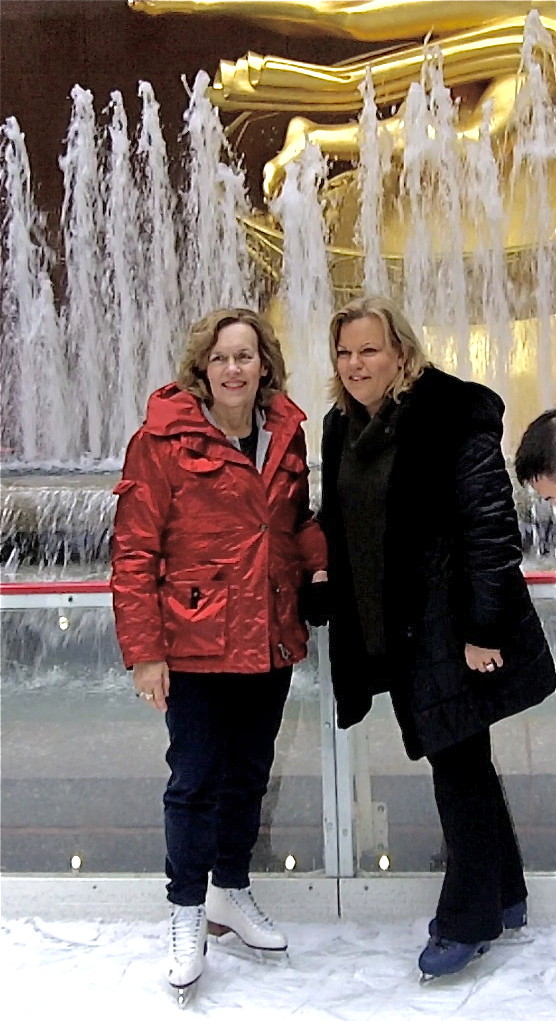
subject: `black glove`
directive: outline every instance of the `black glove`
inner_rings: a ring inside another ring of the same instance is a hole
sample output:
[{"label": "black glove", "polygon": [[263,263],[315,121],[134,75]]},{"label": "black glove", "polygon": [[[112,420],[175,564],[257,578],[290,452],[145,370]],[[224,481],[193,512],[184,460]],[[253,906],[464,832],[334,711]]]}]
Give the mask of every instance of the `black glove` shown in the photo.
[{"label": "black glove", "polygon": [[323,626],[327,624],[329,617],[329,585],[328,581],[320,581],[316,582],[306,581],[301,587],[299,600],[300,614],[301,619],[314,627]]}]

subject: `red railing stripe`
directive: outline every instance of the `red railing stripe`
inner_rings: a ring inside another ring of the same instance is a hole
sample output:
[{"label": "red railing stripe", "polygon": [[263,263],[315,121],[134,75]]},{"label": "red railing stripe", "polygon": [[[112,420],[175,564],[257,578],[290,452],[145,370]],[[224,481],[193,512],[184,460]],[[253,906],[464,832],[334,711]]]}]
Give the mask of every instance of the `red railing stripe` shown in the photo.
[{"label": "red railing stripe", "polygon": [[18,594],[27,595],[44,593],[49,594],[66,593],[70,594],[85,593],[104,593],[110,591],[109,582],[105,580],[92,580],[88,581],[66,581],[22,582],[0,582],[0,594]]},{"label": "red railing stripe", "polygon": [[[39,582],[24,582],[8,581],[0,582],[0,594],[46,594],[69,593],[105,593],[110,591],[109,580],[58,581],[46,580]],[[549,571],[529,571],[523,573],[528,584],[556,584],[556,570]]]}]

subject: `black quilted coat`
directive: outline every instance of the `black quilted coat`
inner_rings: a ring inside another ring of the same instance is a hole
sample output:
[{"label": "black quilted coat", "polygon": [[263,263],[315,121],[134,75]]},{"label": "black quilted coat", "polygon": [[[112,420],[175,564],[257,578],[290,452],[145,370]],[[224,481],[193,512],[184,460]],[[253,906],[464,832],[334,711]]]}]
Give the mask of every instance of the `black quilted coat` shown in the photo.
[{"label": "black quilted coat", "polygon": [[[387,487],[383,603],[390,691],[408,755],[417,760],[458,742],[498,721],[543,701],[556,687],[554,663],[520,569],[521,545],[512,492],[501,449],[503,403],[497,395],[479,384],[461,381],[430,366],[403,398],[396,422],[394,459]],[[373,694],[386,686],[370,676],[369,661],[350,627],[345,625],[345,598],[355,598],[343,589],[345,549],[337,490],[337,478],[347,417],[334,407],[325,417],[323,439],[323,488],[320,521],[327,535],[333,606],[342,603],[342,614],[332,613],[330,628],[331,663],[339,726],[344,729],[361,720],[371,706]],[[469,670],[464,659],[464,644],[500,649],[505,664],[491,675]]]}]

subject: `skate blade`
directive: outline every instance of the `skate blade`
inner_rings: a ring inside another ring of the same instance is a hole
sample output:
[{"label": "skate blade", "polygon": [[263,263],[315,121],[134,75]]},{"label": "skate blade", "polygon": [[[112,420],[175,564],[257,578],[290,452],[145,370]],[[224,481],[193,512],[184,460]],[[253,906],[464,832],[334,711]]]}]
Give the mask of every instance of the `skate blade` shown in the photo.
[{"label": "skate blade", "polygon": [[193,1004],[197,993],[199,980],[197,978],[194,982],[186,986],[171,985],[171,988],[175,991],[177,1006],[181,1009],[185,1009]]},{"label": "skate blade", "polygon": [[283,950],[265,950],[252,947],[245,943],[231,929],[226,929],[220,934],[212,931],[209,924],[209,942],[213,948],[242,960],[262,964],[271,964],[281,966],[288,965],[290,960],[287,948]]},{"label": "skate blade", "polygon": [[497,945],[508,946],[517,946],[523,944],[528,944],[534,942],[534,936],[532,932],[524,930],[525,928],[514,929],[506,929],[496,941]]}]

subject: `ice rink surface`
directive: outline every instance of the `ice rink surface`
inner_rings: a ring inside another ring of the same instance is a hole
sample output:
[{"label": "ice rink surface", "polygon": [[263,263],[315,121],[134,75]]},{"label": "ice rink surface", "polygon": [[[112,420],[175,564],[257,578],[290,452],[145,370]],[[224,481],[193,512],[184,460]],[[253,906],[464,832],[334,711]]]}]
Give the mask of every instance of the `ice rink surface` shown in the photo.
[{"label": "ice rink surface", "polygon": [[287,925],[290,941],[289,961],[265,963],[254,959],[231,936],[228,948],[210,943],[204,972],[193,1001],[181,1012],[166,981],[166,923],[45,922],[38,919],[10,921],[3,924],[3,953],[2,1008],[5,1021],[27,1021],[30,1017],[54,1018],[58,1021],[154,1021],[201,1016],[214,1021],[282,1021],[286,1018],[302,1018],[308,1021],[392,1021],[465,1019],[471,1021],[553,1021],[556,1017],[556,926],[528,929],[526,939],[497,941],[483,958],[475,961],[457,976],[421,983],[416,959],[425,942],[427,918],[415,922],[386,924],[343,922]]}]

